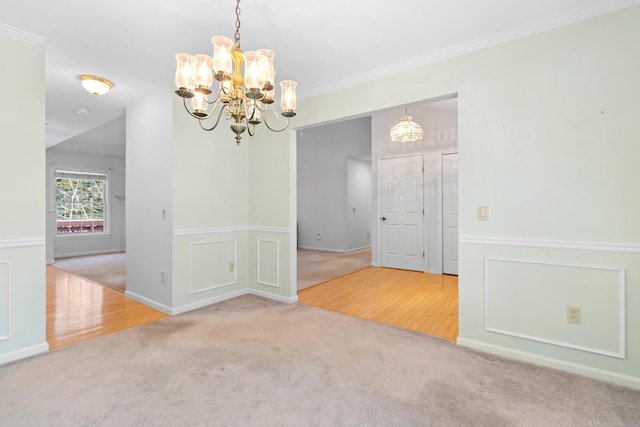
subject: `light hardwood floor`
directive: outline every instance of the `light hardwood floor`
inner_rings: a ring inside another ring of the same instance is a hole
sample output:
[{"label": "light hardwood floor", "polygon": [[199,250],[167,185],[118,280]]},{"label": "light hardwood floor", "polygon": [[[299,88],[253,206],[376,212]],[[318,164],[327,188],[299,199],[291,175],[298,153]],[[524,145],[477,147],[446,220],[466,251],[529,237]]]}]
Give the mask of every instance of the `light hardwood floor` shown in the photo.
[{"label": "light hardwood floor", "polygon": [[318,307],[429,334],[438,336],[454,341],[458,334],[458,283],[457,276],[445,275],[437,275],[419,272],[376,267],[369,267],[335,279],[298,291],[299,303]]},{"label": "light hardwood floor", "polygon": [[[299,291],[299,302],[335,311],[455,340],[458,329],[458,311],[457,276],[437,275],[375,267],[369,267]],[[51,266],[47,266],[47,341],[52,349],[166,317],[166,315],[128,298],[121,293],[99,285],[91,281]]]},{"label": "light hardwood floor", "polygon": [[128,298],[122,293],[48,265],[46,271],[47,282],[46,287],[47,314],[46,319],[46,337],[51,350],[87,339],[99,336],[157,320],[168,316],[162,313]]}]

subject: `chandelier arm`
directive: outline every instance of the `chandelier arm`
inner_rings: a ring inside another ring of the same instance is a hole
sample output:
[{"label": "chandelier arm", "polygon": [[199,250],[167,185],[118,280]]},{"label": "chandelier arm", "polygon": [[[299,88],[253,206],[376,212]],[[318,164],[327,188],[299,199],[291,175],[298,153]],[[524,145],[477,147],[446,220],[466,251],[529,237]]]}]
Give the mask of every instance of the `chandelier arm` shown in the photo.
[{"label": "chandelier arm", "polygon": [[[205,116],[199,116],[193,113],[188,107],[186,103],[186,98],[183,98],[183,104],[185,109],[190,116],[199,120],[199,121],[206,120],[207,120],[213,116],[220,102],[220,99],[216,99],[216,100],[210,103],[208,103],[209,105],[216,104],[212,109],[210,113]],[[212,128],[210,130],[214,129],[218,122],[220,117],[220,113],[216,122],[216,125]],[[224,106],[220,111],[224,110]]]},{"label": "chandelier arm", "polygon": [[209,105],[215,104],[216,103],[220,100],[221,96],[221,89],[220,89],[217,94],[216,98],[211,101],[210,102],[206,96],[204,98],[205,103]]},{"label": "chandelier arm", "polygon": [[[199,119],[197,120],[205,119],[210,117],[210,115],[208,115],[205,117],[200,117],[196,115],[191,111],[189,109],[186,103],[186,99],[188,98],[183,98],[183,103],[184,107],[188,114],[194,118]],[[215,111],[215,107],[214,110],[213,109],[212,113]]]},{"label": "chandelier arm", "polygon": [[215,129],[218,125],[223,112],[226,106],[223,105],[222,108],[220,108],[217,119],[216,120],[212,127],[208,128],[204,127],[203,122],[203,120],[205,120],[211,117],[215,111],[217,107],[217,105],[213,110],[211,115],[205,118],[198,118],[197,116],[201,128],[206,131],[211,131]]},{"label": "chandelier arm", "polygon": [[[248,133],[252,138],[255,134],[255,125],[249,124],[247,121],[247,129]],[[245,120],[246,122],[246,119]]]},{"label": "chandelier arm", "polygon": [[287,118],[287,122],[285,126],[281,129],[275,129],[271,127],[268,123],[267,117],[264,113],[262,117],[263,118],[265,126],[270,130],[274,132],[281,132],[287,129],[290,123],[290,118]]}]

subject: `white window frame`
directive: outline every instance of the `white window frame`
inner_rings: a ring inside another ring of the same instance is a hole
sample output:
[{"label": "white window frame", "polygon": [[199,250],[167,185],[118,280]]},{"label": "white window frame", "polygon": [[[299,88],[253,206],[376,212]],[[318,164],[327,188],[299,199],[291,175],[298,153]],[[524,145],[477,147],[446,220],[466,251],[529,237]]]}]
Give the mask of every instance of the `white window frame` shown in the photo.
[{"label": "white window frame", "polygon": [[[52,200],[55,219],[55,237],[64,239],[73,238],[91,238],[100,237],[111,234],[111,222],[110,218],[111,202],[110,196],[111,186],[111,170],[81,168],[79,167],[64,167],[57,165],[53,165],[52,170]],[[57,228],[57,202],[56,198],[57,184],[57,179],[64,175],[69,176],[74,175],[80,178],[90,179],[96,176],[105,177],[104,194],[103,201],[104,205],[103,209],[104,217],[103,232],[67,233],[58,233]]]}]

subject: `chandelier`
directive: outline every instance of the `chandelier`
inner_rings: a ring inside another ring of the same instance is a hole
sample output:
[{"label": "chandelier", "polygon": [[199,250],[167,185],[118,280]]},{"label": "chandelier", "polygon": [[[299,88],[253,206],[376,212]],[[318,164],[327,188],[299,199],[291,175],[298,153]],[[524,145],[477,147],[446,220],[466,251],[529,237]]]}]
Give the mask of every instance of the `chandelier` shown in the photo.
[{"label": "chandelier", "polygon": [[[176,94],[183,98],[184,107],[190,115],[198,120],[202,129],[210,131],[217,127],[223,114],[227,120],[234,120],[230,127],[235,134],[236,144],[240,143],[242,133],[247,129],[250,136],[254,136],[256,126],[263,121],[268,129],[275,132],[281,132],[289,126],[290,119],[296,115],[296,82],[289,80],[280,81],[282,115],[287,119],[284,127],[276,129],[270,126],[264,113],[267,106],[274,102],[275,70],[273,64],[275,53],[268,49],[243,52],[240,45],[240,0],[236,0],[236,19],[235,42],[224,36],[214,36],[211,40],[213,47],[213,57],[205,54],[192,55],[185,53],[176,53],[177,67],[175,76]],[[214,99],[209,99],[214,78],[220,84]],[[203,122],[212,117],[216,118],[212,126],[207,127]],[[241,69],[244,62],[244,75]],[[189,98],[191,107],[186,103]]]},{"label": "chandelier", "polygon": [[390,137],[392,142],[412,142],[423,139],[423,130],[421,125],[411,120],[412,117],[408,115],[406,108],[405,113],[401,118],[401,121],[392,127],[390,131]]}]

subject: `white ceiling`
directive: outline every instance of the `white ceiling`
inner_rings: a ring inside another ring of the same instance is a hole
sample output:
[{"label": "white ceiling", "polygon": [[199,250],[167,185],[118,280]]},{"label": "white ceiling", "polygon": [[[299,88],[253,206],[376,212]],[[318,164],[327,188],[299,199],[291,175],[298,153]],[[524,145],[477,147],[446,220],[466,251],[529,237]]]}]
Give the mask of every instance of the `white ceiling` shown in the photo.
[{"label": "white ceiling", "polygon": [[[290,79],[298,81],[298,94],[301,99],[433,61],[636,4],[639,0],[428,0],[360,1],[326,0],[321,1],[241,0],[241,38],[243,51],[269,47],[276,52],[277,80]],[[0,35],[8,35],[17,29],[46,38],[46,88],[47,147],[76,136],[86,143],[94,135],[86,132],[122,116],[126,106],[154,91],[173,91],[176,52],[211,53],[210,37],[220,34],[233,38],[235,27],[235,0],[193,0],[189,1],[115,0],[100,3],[75,0],[12,0],[3,4],[0,19]],[[108,94],[98,97],[85,92],[76,77],[81,74],[95,74],[112,80],[115,86]],[[87,107],[89,115],[76,115],[77,107]]]}]

